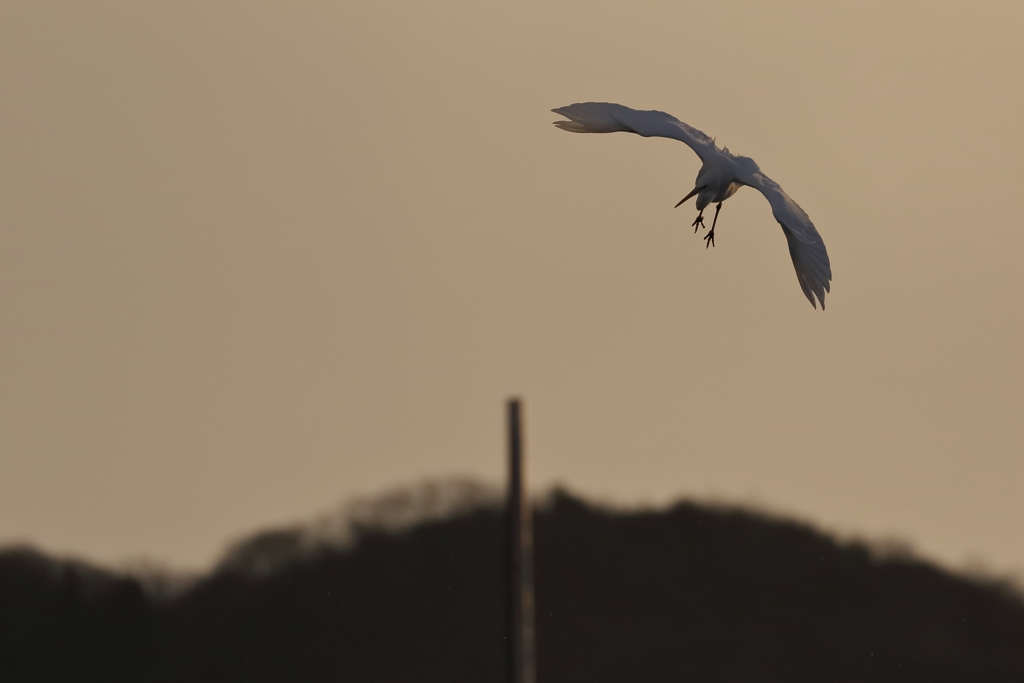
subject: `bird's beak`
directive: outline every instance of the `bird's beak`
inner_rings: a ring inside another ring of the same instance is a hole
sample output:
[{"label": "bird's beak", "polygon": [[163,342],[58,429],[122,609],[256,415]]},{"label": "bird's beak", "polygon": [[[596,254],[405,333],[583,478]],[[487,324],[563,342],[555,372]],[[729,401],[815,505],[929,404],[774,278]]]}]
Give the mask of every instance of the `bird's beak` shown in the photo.
[{"label": "bird's beak", "polygon": [[677,208],[687,201],[690,198],[697,194],[701,188],[695,187],[693,190],[677,203],[674,208]]}]

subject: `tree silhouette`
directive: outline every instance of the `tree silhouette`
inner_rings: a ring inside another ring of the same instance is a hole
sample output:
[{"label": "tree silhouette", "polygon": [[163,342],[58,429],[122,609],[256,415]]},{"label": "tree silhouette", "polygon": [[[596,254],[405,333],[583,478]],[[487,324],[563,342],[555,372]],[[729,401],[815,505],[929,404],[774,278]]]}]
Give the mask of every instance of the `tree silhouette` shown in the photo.
[{"label": "tree silhouette", "polygon": [[[862,544],[841,544],[803,524],[769,519],[750,512],[683,503],[661,512],[617,512],[595,507],[565,493],[556,493],[537,513],[535,522],[538,625],[538,678],[542,681],[720,681],[725,682],[1024,681],[1024,601],[1004,586],[952,575],[911,557],[883,557]],[[0,553],[0,681],[151,681],[155,683],[253,681],[503,681],[502,512],[496,505],[481,503],[415,524],[359,526],[344,543],[310,543],[307,530],[296,528],[261,533],[236,546],[216,570],[173,599],[146,598],[137,580],[15,549]]]}]

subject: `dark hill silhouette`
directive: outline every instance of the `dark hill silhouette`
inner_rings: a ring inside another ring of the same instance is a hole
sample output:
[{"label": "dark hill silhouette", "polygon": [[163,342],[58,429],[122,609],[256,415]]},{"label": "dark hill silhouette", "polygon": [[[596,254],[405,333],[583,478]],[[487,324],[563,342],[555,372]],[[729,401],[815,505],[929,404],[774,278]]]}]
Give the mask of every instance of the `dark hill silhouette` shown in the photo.
[{"label": "dark hill silhouette", "polygon": [[0,553],[0,681],[7,683],[38,681],[142,681],[155,665],[154,630],[156,611],[137,581],[92,568],[82,563],[54,561],[26,548],[14,548]]},{"label": "dark hill silhouette", "polygon": [[[683,503],[665,511],[628,513],[595,508],[565,493],[556,493],[538,512],[535,523],[540,682],[867,682],[1024,681],[1024,601],[1000,584],[954,576],[908,556],[882,558],[864,545],[839,543],[802,524],[773,520],[748,512]],[[0,554],[0,681],[146,681],[161,682],[266,681],[455,682],[503,681],[502,517],[498,508],[484,504],[403,528],[361,527],[346,546],[312,543],[301,528],[264,533],[236,546],[219,568],[173,599],[146,599],[138,581],[18,550]]]}]

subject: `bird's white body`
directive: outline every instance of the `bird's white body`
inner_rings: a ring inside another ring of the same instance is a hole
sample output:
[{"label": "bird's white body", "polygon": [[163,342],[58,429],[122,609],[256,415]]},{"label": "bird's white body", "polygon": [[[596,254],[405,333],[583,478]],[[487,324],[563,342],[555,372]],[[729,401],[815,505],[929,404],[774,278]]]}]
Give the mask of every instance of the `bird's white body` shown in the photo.
[{"label": "bird's white body", "polygon": [[[775,217],[783,228],[801,289],[812,304],[824,308],[824,294],[830,290],[831,268],[826,249],[817,231],[807,215],[776,183],[762,173],[756,162],[749,158],[731,154],[727,148],[718,148],[714,141],[702,132],[664,112],[635,110],[618,104],[593,102],[575,104],[551,110],[570,120],[554,122],[557,127],[571,132],[588,133],[632,132],[647,137],[666,137],[684,142],[698,155],[703,163],[698,173],[694,188],[679,204],[694,196],[697,209],[701,212],[714,202],[720,210],[720,203],[732,196],[742,186],[747,185],[758,190],[768,199]],[[704,225],[699,215],[694,225]],[[714,234],[714,225],[708,237]]]},{"label": "bird's white body", "polygon": [[724,156],[718,157],[712,157],[705,161],[701,168],[695,181],[694,188],[705,188],[697,192],[695,200],[697,209],[701,211],[711,204],[721,202],[730,197],[740,188],[741,184],[735,181],[737,174],[735,159],[730,159]]}]

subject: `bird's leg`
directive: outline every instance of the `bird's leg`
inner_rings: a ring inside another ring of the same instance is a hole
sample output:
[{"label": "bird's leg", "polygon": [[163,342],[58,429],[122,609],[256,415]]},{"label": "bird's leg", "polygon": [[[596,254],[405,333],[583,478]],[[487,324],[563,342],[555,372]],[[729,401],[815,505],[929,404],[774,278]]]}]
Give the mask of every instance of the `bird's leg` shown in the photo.
[{"label": "bird's leg", "polygon": [[695,234],[700,227],[706,227],[704,223],[702,215],[704,210],[702,208],[699,214],[692,224],[692,228],[693,226]]},{"label": "bird's leg", "polygon": [[722,205],[720,201],[716,206],[716,211],[713,220],[713,224],[710,231],[708,233],[704,238],[706,242],[706,248],[709,246],[714,246],[714,232],[715,226],[717,222],[717,218]]}]

